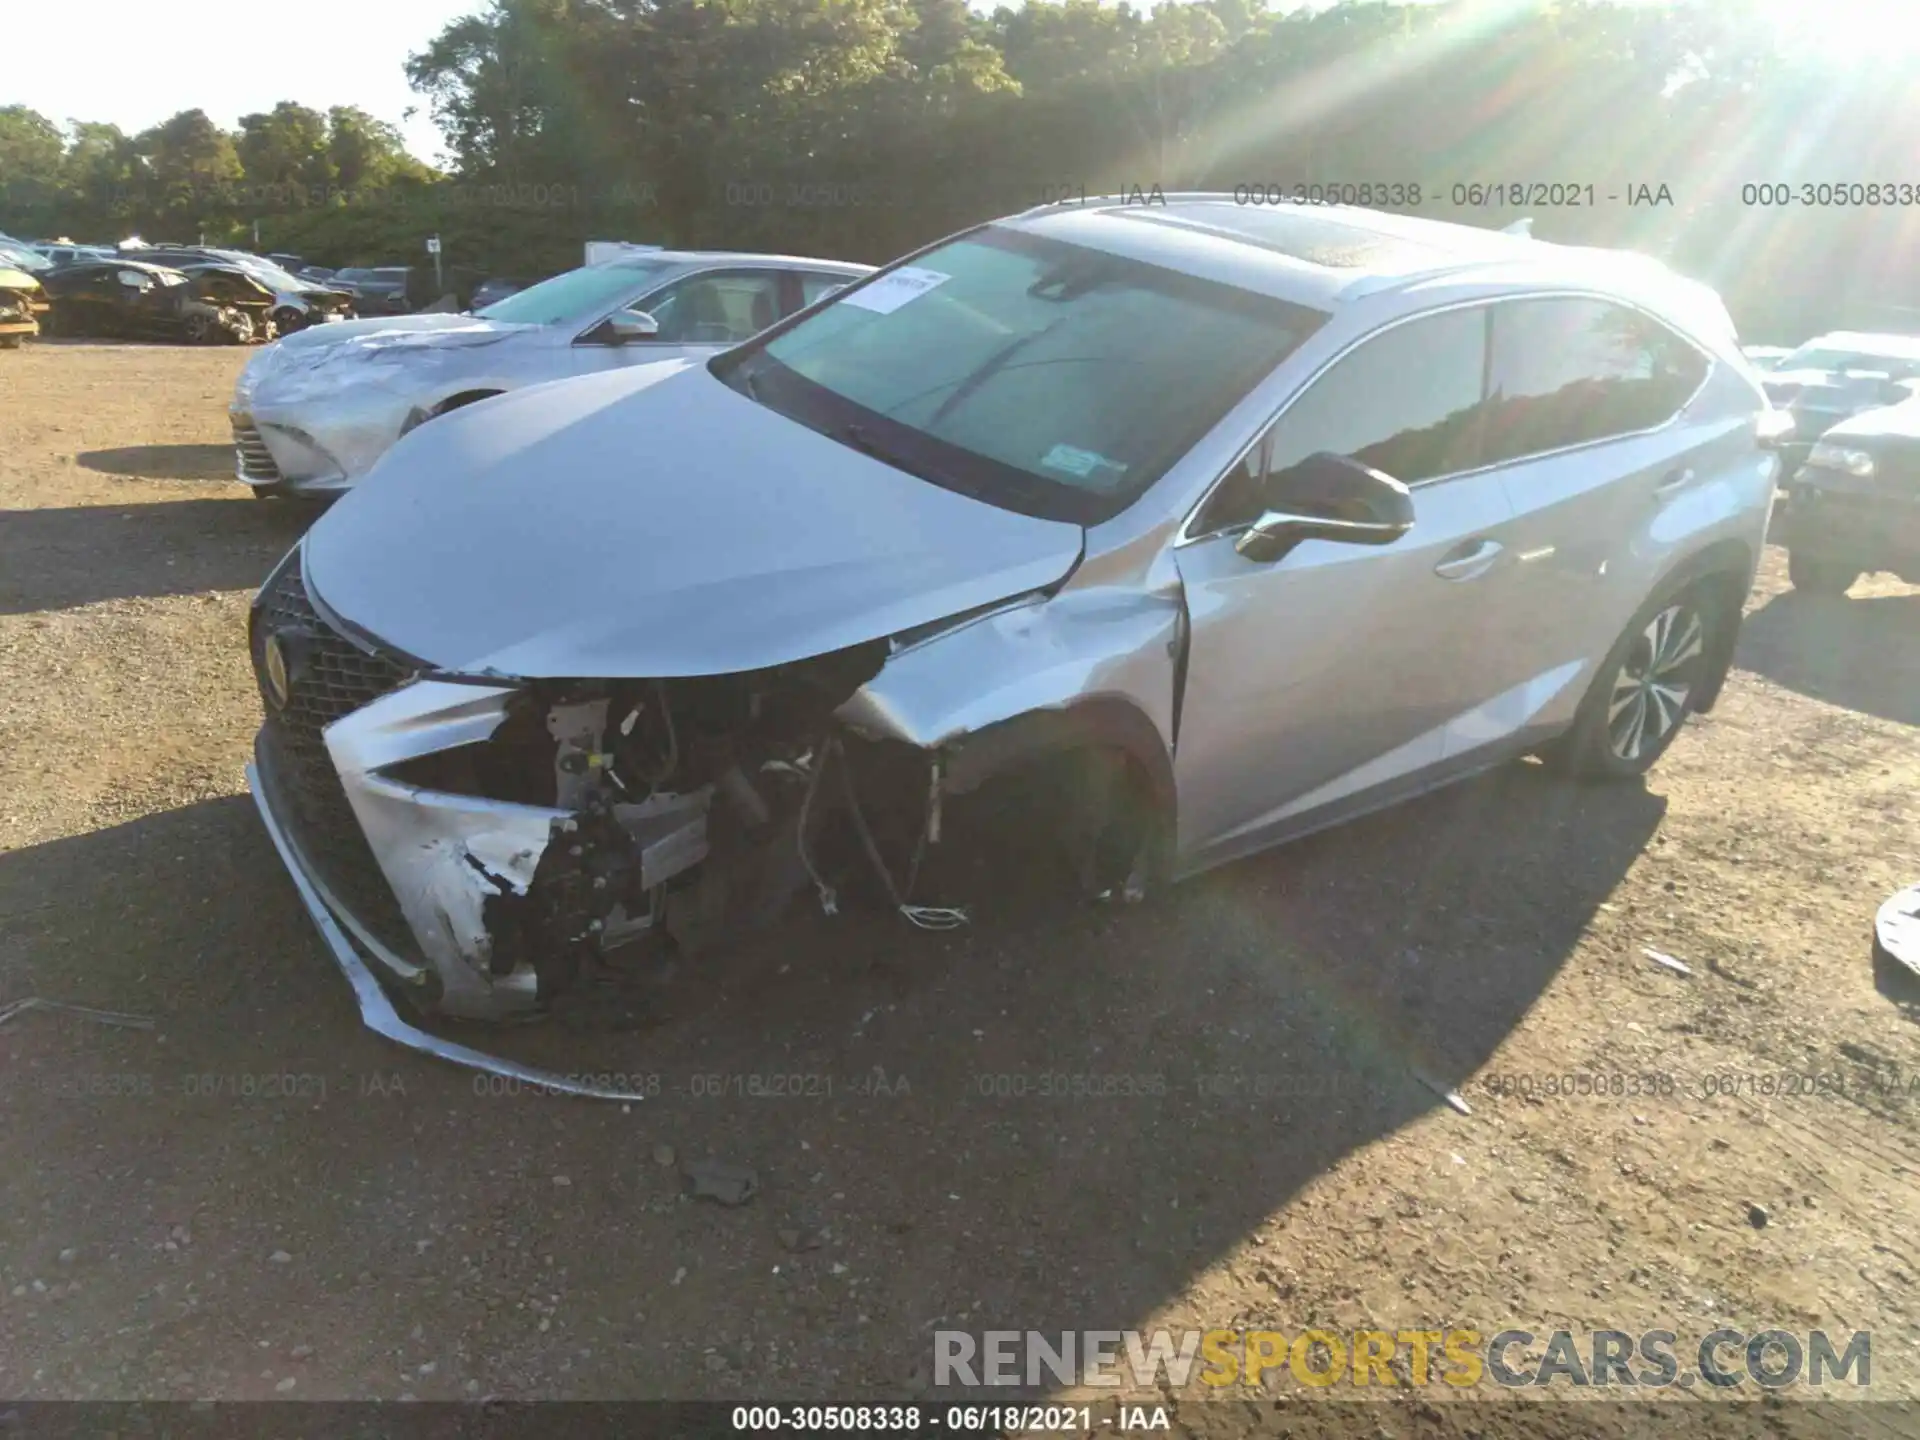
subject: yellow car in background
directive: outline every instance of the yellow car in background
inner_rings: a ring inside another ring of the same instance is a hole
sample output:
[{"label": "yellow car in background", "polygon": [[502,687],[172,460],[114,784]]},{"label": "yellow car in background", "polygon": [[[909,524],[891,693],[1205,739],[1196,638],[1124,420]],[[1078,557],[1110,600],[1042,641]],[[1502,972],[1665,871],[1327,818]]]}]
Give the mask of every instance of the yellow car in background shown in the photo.
[{"label": "yellow car in background", "polygon": [[0,349],[16,349],[25,339],[39,334],[39,322],[48,305],[45,293],[38,280],[24,271],[0,265]]}]

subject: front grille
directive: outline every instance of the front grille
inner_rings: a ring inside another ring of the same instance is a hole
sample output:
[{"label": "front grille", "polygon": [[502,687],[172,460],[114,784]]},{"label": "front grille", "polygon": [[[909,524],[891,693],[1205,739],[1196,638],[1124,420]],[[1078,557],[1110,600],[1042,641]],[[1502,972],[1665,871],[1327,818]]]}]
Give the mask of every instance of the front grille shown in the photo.
[{"label": "front grille", "polygon": [[251,423],[248,417],[230,416],[240,473],[249,481],[267,483],[280,481],[282,477],[276,462],[257,429]]},{"label": "front grille", "polygon": [[263,675],[265,640],[276,631],[297,636],[289,703],[282,710],[266,699],[263,739],[271,762],[262,772],[271,803],[323,885],[372,935],[403,956],[416,952],[412,934],[352,810],[321,734],[326,726],[391,691],[406,679],[409,671],[393,659],[358,646],[327,625],[309,601],[297,553],[280,568],[258,600],[252,623],[252,658],[257,677]]}]

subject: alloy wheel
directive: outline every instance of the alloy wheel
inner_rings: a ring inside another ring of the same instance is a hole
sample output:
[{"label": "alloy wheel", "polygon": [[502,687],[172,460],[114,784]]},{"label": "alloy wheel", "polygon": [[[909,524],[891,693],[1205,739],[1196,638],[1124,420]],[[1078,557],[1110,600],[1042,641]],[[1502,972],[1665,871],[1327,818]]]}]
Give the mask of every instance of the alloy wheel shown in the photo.
[{"label": "alloy wheel", "polygon": [[1705,626],[1700,612],[1690,603],[1678,600],[1655,615],[1642,632],[1617,673],[1609,696],[1607,726],[1609,747],[1617,759],[1632,763],[1660,747],[1680,724],[1697,681],[1704,652]]}]

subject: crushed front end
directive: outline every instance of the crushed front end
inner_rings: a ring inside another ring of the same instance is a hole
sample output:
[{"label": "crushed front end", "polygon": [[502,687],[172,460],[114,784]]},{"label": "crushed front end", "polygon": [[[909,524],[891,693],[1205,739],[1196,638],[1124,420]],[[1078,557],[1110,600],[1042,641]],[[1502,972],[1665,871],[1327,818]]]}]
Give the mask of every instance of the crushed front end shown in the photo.
[{"label": "crushed front end", "polygon": [[45,292],[37,280],[27,273],[0,266],[0,347],[15,348],[24,340],[39,334],[40,323],[48,308]]},{"label": "crushed front end", "polygon": [[[610,950],[652,933],[687,951],[774,919],[811,882],[809,844],[849,791],[822,794],[828,758],[847,742],[830,736],[831,713],[881,668],[885,642],[748,674],[661,680],[524,682],[441,676],[353,631],[308,590],[296,549],[263,587],[250,617],[250,645],[266,712],[251,773],[257,801],[296,877],[379,976],[422,1012],[493,1021],[540,1012]],[[918,760],[910,760],[914,800],[927,793]]]}]

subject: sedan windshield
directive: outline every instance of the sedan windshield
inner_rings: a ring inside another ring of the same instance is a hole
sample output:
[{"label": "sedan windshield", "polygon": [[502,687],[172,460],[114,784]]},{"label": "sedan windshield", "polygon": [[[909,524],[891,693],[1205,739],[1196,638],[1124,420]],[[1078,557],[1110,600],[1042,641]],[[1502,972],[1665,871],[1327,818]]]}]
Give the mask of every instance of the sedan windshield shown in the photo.
[{"label": "sedan windshield", "polygon": [[560,274],[519,291],[474,312],[478,317],[506,322],[543,325],[584,322],[600,317],[624,298],[665,274],[672,267],[658,261],[585,267]]},{"label": "sedan windshield", "polygon": [[764,405],[929,481],[1023,513],[1090,524],[1118,514],[1201,438],[1246,392],[1328,318],[1324,313],[1101,251],[989,226],[844,291],[825,308],[764,342],[751,343],[714,362],[714,373]]}]

